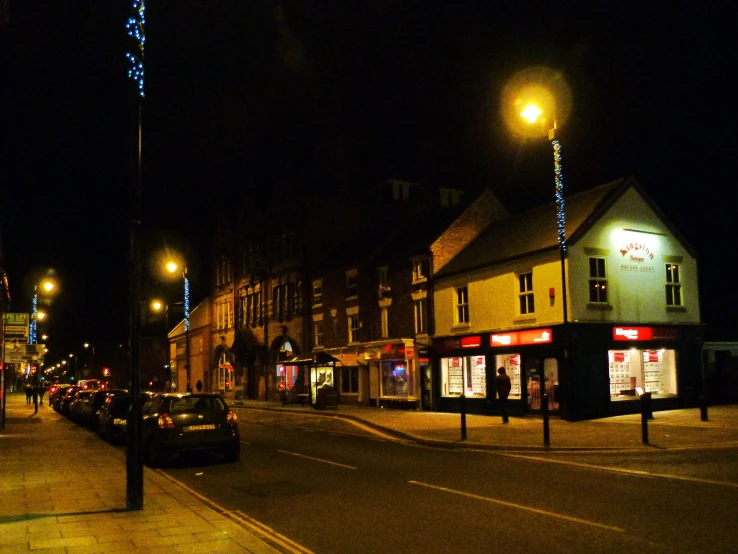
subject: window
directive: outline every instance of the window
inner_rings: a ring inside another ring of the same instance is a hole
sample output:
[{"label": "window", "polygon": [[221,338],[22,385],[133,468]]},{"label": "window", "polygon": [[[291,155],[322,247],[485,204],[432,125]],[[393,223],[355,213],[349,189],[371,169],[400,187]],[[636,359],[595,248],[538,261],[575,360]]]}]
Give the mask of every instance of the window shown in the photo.
[{"label": "window", "polygon": [[608,352],[610,396],[611,400],[636,400],[639,388],[642,392],[650,392],[654,396],[672,396],[677,394],[676,354],[675,350],[662,349],[658,350],[646,350],[630,349],[628,350],[612,350]]},{"label": "window", "polygon": [[607,287],[606,258],[589,257],[589,301],[593,303],[607,303]]},{"label": "window", "polygon": [[412,376],[407,370],[407,366],[405,361],[381,361],[381,396],[388,397],[409,397],[409,392],[413,390]]},{"label": "window", "polygon": [[670,263],[665,265],[666,275],[666,306],[682,306],[681,286],[679,272],[679,265]]},{"label": "window", "polygon": [[458,396],[463,394],[467,397],[477,397],[482,398],[486,396],[486,365],[485,356],[466,356],[462,357],[441,358],[441,396]]},{"label": "window", "polygon": [[348,317],[349,335],[349,342],[351,343],[358,342],[358,333],[361,325],[359,319],[359,315],[351,315]]},{"label": "window", "polygon": [[347,297],[351,297],[358,296],[358,277],[356,271],[351,271],[346,273],[347,283]]},{"label": "window", "polygon": [[224,285],[232,281],[232,277],[231,264],[230,260],[223,260],[218,264],[216,266],[216,285],[219,286]]},{"label": "window", "polygon": [[322,280],[313,281],[313,298],[312,302],[313,306],[317,306],[322,305]]},{"label": "window", "polygon": [[261,323],[261,291],[249,290],[245,297],[245,307],[243,317],[244,325],[254,327]]},{"label": "window", "polygon": [[530,272],[518,275],[519,283],[519,311],[520,315],[531,314],[535,312],[533,288],[532,285],[532,272]]},{"label": "window", "polygon": [[281,285],[274,285],[272,288],[272,313],[274,318],[280,321],[284,319],[284,315],[285,311],[284,306],[284,299],[283,290]]},{"label": "window", "polygon": [[378,267],[377,273],[378,281],[378,294],[380,299],[384,297],[383,293],[390,290],[388,278],[388,266]]},{"label": "window", "polygon": [[429,276],[429,260],[426,258],[419,259],[413,260],[413,277],[412,275],[413,282],[417,282],[426,280]]},{"label": "window", "polygon": [[358,393],[358,366],[345,366],[341,368],[341,393],[354,394]]},{"label": "window", "polygon": [[227,327],[229,328],[233,328],[234,324],[234,315],[233,304],[231,300],[227,300],[226,302],[227,316]]},{"label": "window", "polygon": [[468,288],[467,286],[465,286],[456,288],[456,324],[468,324],[469,322]]},{"label": "window", "polygon": [[389,307],[382,307],[380,311],[381,337],[385,338],[389,337]]},{"label": "window", "polygon": [[314,346],[323,346],[323,321],[319,321],[314,323]]},{"label": "window", "polygon": [[414,301],[415,332],[417,334],[427,333],[427,300],[424,298]]}]

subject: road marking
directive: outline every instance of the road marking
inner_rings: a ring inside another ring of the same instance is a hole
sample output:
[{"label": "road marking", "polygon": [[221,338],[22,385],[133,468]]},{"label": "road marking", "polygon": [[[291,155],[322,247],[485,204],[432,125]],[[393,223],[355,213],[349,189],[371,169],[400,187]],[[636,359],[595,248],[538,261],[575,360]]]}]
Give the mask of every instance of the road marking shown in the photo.
[{"label": "road marking", "polygon": [[421,486],[432,489],[454,494],[501,505],[534,513],[581,524],[592,526],[612,531],[624,533],[624,529],[574,517],[554,512],[539,509],[523,505],[465,492],[411,480],[407,483]]},{"label": "road marking", "polygon": [[311,460],[341,467],[354,470],[359,469],[356,467],[347,465],[331,461],[309,456],[304,455],[292,452],[282,450],[278,450],[278,452],[294,456]]},{"label": "road marking", "polygon": [[505,454],[498,454],[504,457],[508,457],[540,462],[565,465],[598,471],[610,472],[647,478],[654,478],[674,480],[734,488],[738,488],[738,483],[721,481],[695,477],[691,477],[668,474],[651,473],[646,471],[621,468],[561,460],[548,459],[543,457],[513,454]]},{"label": "road marking", "polygon": [[233,511],[227,510],[212,500],[204,496],[180,481],[159,469],[151,471],[168,480],[195,497],[214,510],[254,532],[258,537],[263,537],[268,541],[280,545],[288,551],[294,554],[313,554],[313,552],[295,542],[268,526],[252,518],[239,510]]}]

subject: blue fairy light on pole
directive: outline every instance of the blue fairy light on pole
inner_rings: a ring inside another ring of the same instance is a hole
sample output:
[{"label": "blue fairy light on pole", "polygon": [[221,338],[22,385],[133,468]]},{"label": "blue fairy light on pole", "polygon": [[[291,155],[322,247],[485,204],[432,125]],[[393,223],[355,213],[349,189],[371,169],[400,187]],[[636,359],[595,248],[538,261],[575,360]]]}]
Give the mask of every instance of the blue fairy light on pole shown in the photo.
[{"label": "blue fairy light on pole", "polygon": [[144,57],[145,35],[144,25],[145,25],[145,0],[133,0],[134,16],[128,19],[126,26],[129,36],[135,39],[135,47],[132,52],[127,52],[126,56],[129,61],[129,66],[128,75],[137,85],[140,97],[144,97]]}]

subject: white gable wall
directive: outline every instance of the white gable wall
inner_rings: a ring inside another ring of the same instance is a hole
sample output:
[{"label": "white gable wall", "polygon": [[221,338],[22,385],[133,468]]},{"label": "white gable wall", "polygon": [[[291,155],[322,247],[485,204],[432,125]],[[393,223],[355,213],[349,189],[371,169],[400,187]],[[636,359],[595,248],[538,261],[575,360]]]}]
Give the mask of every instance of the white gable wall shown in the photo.
[{"label": "white gable wall", "polygon": [[[570,305],[570,318],[575,321],[596,321],[642,323],[700,323],[698,288],[697,261],[675,237],[634,188],[630,188],[582,238],[568,248]],[[609,308],[589,304],[589,256],[606,257]],[[679,264],[683,308],[667,308],[665,287],[666,283],[665,265],[669,262]]]}]

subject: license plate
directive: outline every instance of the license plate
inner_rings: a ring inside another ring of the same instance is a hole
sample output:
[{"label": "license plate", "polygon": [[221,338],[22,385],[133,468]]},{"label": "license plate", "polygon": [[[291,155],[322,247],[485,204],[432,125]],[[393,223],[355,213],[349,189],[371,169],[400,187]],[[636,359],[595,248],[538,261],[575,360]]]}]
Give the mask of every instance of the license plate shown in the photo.
[{"label": "license plate", "polygon": [[207,430],[211,430],[215,429],[215,425],[213,424],[206,424],[204,425],[194,425],[186,427],[184,427],[183,431],[192,431]]}]

